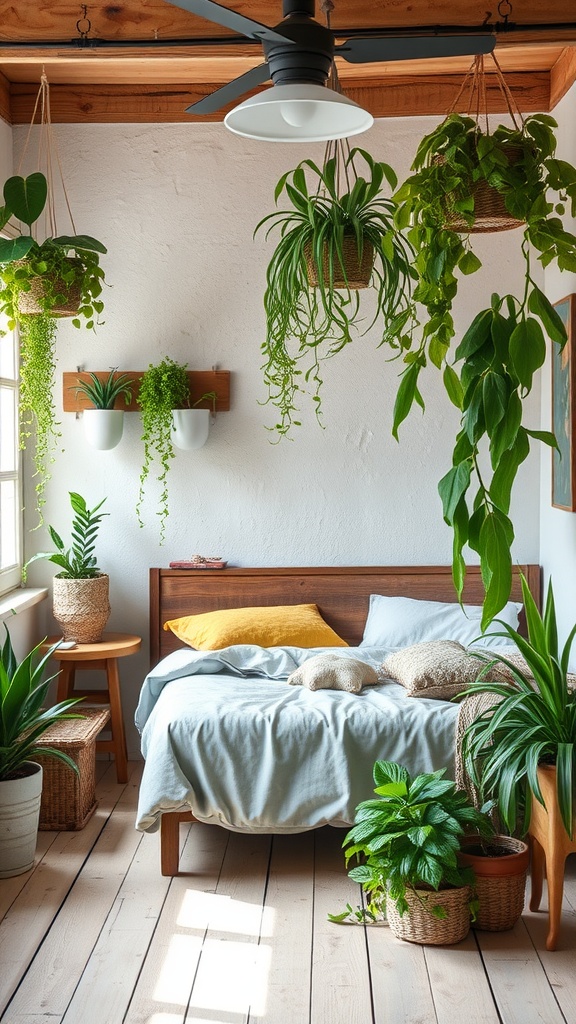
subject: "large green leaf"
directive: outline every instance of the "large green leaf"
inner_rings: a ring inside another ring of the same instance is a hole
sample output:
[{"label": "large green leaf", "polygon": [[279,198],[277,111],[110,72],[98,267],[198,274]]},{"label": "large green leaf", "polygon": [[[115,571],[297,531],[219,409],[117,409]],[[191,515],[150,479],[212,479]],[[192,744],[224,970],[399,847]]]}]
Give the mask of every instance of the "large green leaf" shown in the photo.
[{"label": "large green leaf", "polygon": [[546,343],[540,323],[532,317],[528,317],[520,321],[512,333],[510,340],[510,355],[516,375],[526,390],[530,390],[534,373],[543,365],[546,357]]},{"label": "large green leaf", "polygon": [[530,292],[528,304],[530,310],[538,316],[542,322],[544,328],[552,341],[564,345],[567,339],[566,329],[560,316],[556,310],[542,291],[534,286]]},{"label": "large green leaf", "polygon": [[493,509],[485,518],[480,531],[480,551],[482,568],[488,568],[488,573],[483,577],[489,579],[486,590],[481,623],[483,633],[492,620],[505,605],[510,595],[512,582],[512,566],[510,548],[511,543],[510,534],[511,523],[503,513]]},{"label": "large green leaf", "polygon": [[67,249],[72,249],[82,251],[84,250],[106,254],[108,249],[99,241],[90,236],[82,234],[77,236],[68,236],[64,235],[53,238],[53,243],[61,246]]},{"label": "large green leaf", "polygon": [[22,259],[27,256],[34,244],[34,239],[28,235],[23,235],[14,239],[4,238],[0,238],[0,264],[7,264]]},{"label": "large green leaf", "polygon": [[4,185],[4,198],[6,206],[10,208],[15,217],[30,227],[41,215],[45,207],[47,198],[47,182],[45,177],[41,172],[36,172],[25,178],[17,175],[7,179]]},{"label": "large green leaf", "polygon": [[450,468],[448,472],[440,481],[438,485],[438,490],[442,501],[444,518],[447,523],[452,523],[455,510],[470,484],[471,464],[468,460]]}]

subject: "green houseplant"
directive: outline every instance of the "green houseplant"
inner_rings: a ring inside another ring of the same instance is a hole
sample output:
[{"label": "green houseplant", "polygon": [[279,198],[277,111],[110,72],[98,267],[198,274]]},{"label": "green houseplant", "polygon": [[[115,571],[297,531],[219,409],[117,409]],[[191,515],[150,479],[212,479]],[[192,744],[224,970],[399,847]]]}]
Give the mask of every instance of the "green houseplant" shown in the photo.
[{"label": "green houseplant", "polygon": [[26,448],[29,437],[34,436],[33,462],[37,511],[39,515],[39,526],[43,521],[42,509],[45,503],[45,490],[51,475],[50,468],[60,436],[59,425],[54,400],[54,389],[56,369],[55,349],[57,321],[46,313],[34,316],[22,315],[19,320],[20,374],[19,404],[20,414],[20,448]]},{"label": "green houseplant", "polygon": [[[394,224],[395,205],[381,192],[386,183],[394,188],[398,182],[391,166],[375,160],[364,149],[345,149],[340,142],[328,147],[322,167],[307,159],[281,177],[275,189],[275,203],[284,195],[290,205],[261,219],[254,233],[264,228],[266,238],[274,231],[280,231],[280,238],[268,266],[265,296],[266,329],[264,375],[269,400],[278,410],[281,417],[275,428],[280,437],[288,433],[295,420],[297,394],[311,388],[318,417],[321,406],[320,359],[334,355],[353,340],[361,322],[365,331],[380,317],[383,337],[394,336],[411,315],[412,248]],[[358,290],[368,284],[375,295],[377,309],[366,327]],[[362,176],[355,167],[360,160],[367,168]],[[367,279],[358,281],[367,265]]]},{"label": "green houseplant", "polygon": [[[81,698],[71,698],[45,709],[49,685],[53,677],[44,678],[46,665],[56,647],[51,648],[40,657],[40,645],[33,648],[20,663],[16,660],[8,629],[5,624],[6,637],[0,648],[0,804],[2,811],[0,818],[0,878],[12,876],[28,870],[33,864],[39,817],[42,782],[42,768],[32,759],[40,754],[60,759],[77,772],[77,766],[65,752],[49,746],[38,747],[38,740],[54,722],[81,716],[70,714],[70,709]],[[12,806],[19,823],[16,829],[10,818]],[[24,814],[22,803],[28,805]]]},{"label": "green houseplant", "polygon": [[[448,397],[461,412],[461,429],[455,441],[452,467],[439,484],[445,520],[454,531],[454,581],[461,596],[465,570],[462,550],[466,543],[479,554],[486,586],[483,629],[502,607],[510,594],[513,527],[509,514],[511,490],[519,467],[528,454],[532,438],[555,446],[553,434],[532,429],[523,423],[523,403],[546,356],[547,337],[560,346],[567,341],[563,322],[533,279],[532,254],[535,250],[543,266],[555,262],[561,270],[576,270],[576,237],[564,228],[561,219],[567,199],[576,213],[576,168],[556,157],[555,120],[547,115],[533,115],[511,128],[500,124],[491,132],[482,130],[476,118],[453,113],[422,140],[415,157],[412,174],[396,191],[397,225],[405,230],[416,253],[415,265],[418,277],[413,297],[426,312],[417,344],[413,333],[405,332],[399,342],[404,364],[395,405],[393,432],[395,436],[415,401],[424,406],[419,389],[419,374],[430,363],[441,372]],[[519,256],[523,262],[525,282],[523,296],[493,294],[490,306],[478,313],[453,354],[454,328],[452,309],[460,275],[476,273],[482,266],[469,241],[479,215],[473,196],[478,185],[495,191],[509,214],[525,225],[519,243]],[[491,464],[480,471],[479,449],[487,441]]]},{"label": "green houseplant", "polygon": [[70,502],[74,514],[71,529],[72,543],[68,548],[53,526],[47,526],[55,548],[54,552],[38,552],[26,562],[25,573],[31,564],[40,559],[46,559],[60,568],[53,581],[53,614],[62,630],[64,640],[70,640],[81,643],[98,643],[110,614],[109,595],[109,577],[98,568],[95,552],[95,544],[101,521],[108,514],[99,512],[106,498],[89,510],[86,500],[76,492],[69,492]]},{"label": "green houseplant", "polygon": [[77,395],[82,395],[91,402],[92,407],[83,411],[84,430],[87,439],[92,446],[100,450],[108,450],[115,447],[122,439],[124,411],[122,408],[115,408],[116,400],[122,396],[125,405],[129,405],[132,399],[132,389],[130,378],[125,374],[117,374],[114,366],[106,378],[101,378],[98,374],[91,372],[88,381],[79,380],[74,389]]},{"label": "green houseplant", "polygon": [[342,915],[331,916],[332,921],[342,921],[352,916],[374,920],[385,914],[392,929],[398,937],[438,944],[457,942],[464,938],[469,930],[471,893],[474,877],[470,869],[457,861],[461,838],[467,830],[473,830],[482,836],[492,835],[493,828],[487,815],[473,806],[466,793],[457,790],[454,782],[444,779],[445,770],[411,777],[405,767],[392,762],[377,761],[374,766],[375,798],[364,801],[356,808],[355,823],[344,839],[346,865],[356,856],[363,862],[349,871],[349,877],[360,883],[367,896],[367,911],[356,914],[350,906]]}]

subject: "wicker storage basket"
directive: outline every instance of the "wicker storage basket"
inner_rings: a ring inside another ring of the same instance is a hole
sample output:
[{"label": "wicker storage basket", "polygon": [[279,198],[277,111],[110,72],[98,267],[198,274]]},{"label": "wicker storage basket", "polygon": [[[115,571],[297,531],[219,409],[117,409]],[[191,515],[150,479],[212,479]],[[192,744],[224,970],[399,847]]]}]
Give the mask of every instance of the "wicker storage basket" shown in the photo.
[{"label": "wicker storage basket", "polygon": [[467,852],[466,846],[476,847],[479,841],[477,837],[469,836],[461,838],[462,849],[458,856],[461,863],[472,867],[476,877],[475,890],[479,905],[476,921],[472,923],[473,928],[490,931],[504,931],[513,928],[522,913],[524,907],[526,879],[529,863],[529,850],[526,843],[512,837],[500,835],[488,840],[489,845],[506,851],[506,855],[486,856]]},{"label": "wicker storage basket", "polygon": [[[361,260],[359,256],[356,235],[344,235],[342,251],[346,275],[345,277],[339,260],[334,260],[332,288],[339,289],[359,290],[369,287],[374,261],[374,248],[370,242],[364,240]],[[304,252],[306,263],[308,280],[310,287],[319,287],[317,262],[313,259],[312,246],[306,245]],[[325,285],[330,282],[328,253],[324,249],[323,258],[323,277]]]},{"label": "wicker storage basket", "polygon": [[[471,228],[465,220],[453,207],[453,201],[458,197],[449,193],[446,197],[446,226],[454,231],[464,233],[491,233],[514,229],[523,225],[524,222],[512,216],[506,207],[503,195],[483,180],[471,184],[469,193],[473,196],[475,221]],[[516,162],[522,157],[522,150],[518,147],[508,147],[507,154],[510,165]],[[436,157],[437,162],[443,162],[443,157]]]},{"label": "wicker storage basket", "polygon": [[[470,915],[469,904],[471,897],[471,891],[469,885],[459,888],[442,890],[437,892],[433,890],[417,890],[418,896],[407,889],[406,896],[409,908],[401,917],[398,913],[395,902],[388,895],[386,905],[386,915],[390,929],[396,937],[410,942],[434,945],[450,945],[462,941],[468,934],[470,927]],[[447,911],[446,919],[441,920],[433,916],[427,908],[442,905]]]},{"label": "wicker storage basket", "polygon": [[82,829],[97,807],[95,796],[95,760],[97,735],[105,726],[111,714],[108,709],[84,708],[80,705],[78,711],[85,717],[54,723],[37,742],[40,747],[52,746],[67,753],[78,767],[79,773],[75,773],[69,766],[53,757],[38,756],[37,760],[43,767],[43,785],[40,812],[39,829],[73,831]]},{"label": "wicker storage basket", "polygon": [[110,614],[109,596],[109,577],[105,573],[91,579],[67,579],[56,576],[53,580],[53,614],[61,629],[64,640],[79,643],[96,643],[101,640],[103,631]]},{"label": "wicker storage basket", "polygon": [[[48,310],[51,316],[60,317],[75,316],[78,312],[81,301],[81,287],[79,282],[75,281],[70,285],[60,278],[55,278],[51,285],[52,292],[60,294],[64,297],[64,301]],[[27,315],[43,314],[45,310],[42,301],[45,291],[44,281],[42,276],[30,278],[30,290],[20,292],[18,299],[18,308],[20,313]],[[72,265],[81,265],[81,261],[72,257],[67,261]],[[15,261],[23,266],[26,261]]]}]

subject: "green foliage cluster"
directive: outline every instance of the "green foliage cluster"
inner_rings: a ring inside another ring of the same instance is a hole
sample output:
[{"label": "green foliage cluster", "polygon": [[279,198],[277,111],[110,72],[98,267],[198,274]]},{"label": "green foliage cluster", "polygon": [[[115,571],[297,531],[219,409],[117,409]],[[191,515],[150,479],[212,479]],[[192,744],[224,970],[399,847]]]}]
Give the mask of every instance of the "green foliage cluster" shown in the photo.
[{"label": "green foliage cluster", "polygon": [[[268,390],[268,401],[278,408],[281,417],[275,428],[280,437],[287,435],[292,425],[298,425],[296,399],[310,384],[318,418],[321,410],[320,360],[338,352],[351,343],[362,322],[360,294],[351,287],[334,288],[334,281],[346,276],[343,251],[345,237],[354,237],[360,258],[366,246],[373,246],[375,256],[370,289],[375,295],[375,313],[366,330],[380,317],[383,322],[383,341],[411,316],[410,286],[413,275],[411,246],[394,227],[395,204],[381,193],[384,183],[396,188],[397,180],[391,166],[373,159],[364,149],[354,148],[342,157],[339,152],[325,160],[322,167],[307,159],[281,177],[275,189],[275,202],[284,192],[291,205],[262,218],[254,232],[266,227],[266,239],[272,231],[280,230],[279,241],[268,266],[265,297],[266,339],[262,347],[265,358],[264,377]],[[317,270],[318,288],[310,288],[306,260],[311,255]],[[358,175],[355,164],[361,157],[367,168],[365,176]],[[306,175],[316,184],[311,191]]]},{"label": "green foliage cluster", "polygon": [[[560,811],[567,832],[572,838],[576,787],[576,691],[568,687],[568,662],[576,630],[574,625],[561,651],[559,646],[554,595],[551,582],[548,588],[543,617],[539,612],[526,582],[522,577],[522,587],[528,634],[528,640],[502,621],[502,631],[494,635],[505,637],[515,644],[526,661],[526,673],[504,657],[497,660],[506,663],[514,681],[498,683],[486,681],[482,676],[467,689],[466,693],[491,693],[499,698],[498,706],[485,712],[470,724],[464,735],[463,750],[468,772],[482,793],[497,799],[499,813],[510,832],[515,832],[521,820],[521,832],[526,832],[530,823],[531,795],[544,804],[537,776],[539,763],[556,765],[557,794]],[[491,667],[495,662],[485,658]]]},{"label": "green foliage cluster", "polygon": [[[492,134],[483,133],[474,118],[453,113],[421,141],[413,165],[414,172],[393,196],[398,203],[396,225],[405,231],[415,250],[418,278],[413,297],[427,313],[416,343],[414,326],[395,341],[404,364],[395,404],[393,428],[394,437],[416,401],[423,408],[418,376],[429,363],[441,371],[449,399],[461,412],[461,427],[455,442],[452,467],[439,483],[444,517],[454,532],[453,567],[457,594],[462,595],[465,571],[463,549],[466,544],[479,554],[486,595],[482,625],[483,630],[506,602],[511,588],[511,546],[515,535],[509,515],[511,491],[519,467],[528,455],[531,438],[556,446],[553,434],[531,429],[523,423],[523,401],[530,392],[534,375],[546,360],[547,338],[562,346],[567,338],[561,319],[532,278],[531,251],[535,250],[543,267],[554,261],[561,270],[576,271],[576,237],[563,228],[561,217],[569,199],[573,216],[576,212],[576,168],[556,157],[555,120],[547,115],[531,115],[518,127],[498,126]],[[449,361],[454,326],[451,312],[460,276],[473,274],[482,264],[472,250],[469,233],[476,222],[474,188],[484,182],[501,196],[508,212],[524,224],[521,248],[526,280],[522,297],[493,295],[490,307],[478,313]],[[455,213],[465,221],[469,230],[459,232],[450,226]],[[479,456],[488,446],[490,464],[482,473]]]},{"label": "green foliage cluster", "polygon": [[40,645],[36,646],[19,664],[15,657],[8,629],[5,624],[6,638],[0,649],[0,781],[17,778],[26,762],[38,755],[55,757],[67,764],[78,773],[78,767],[64,751],[48,746],[38,747],[37,741],[53,723],[66,719],[83,717],[68,711],[82,698],[70,698],[44,710],[50,683],[55,676],[44,679],[45,668],[58,644],[51,647],[39,658]]},{"label": "green foliage cluster", "polygon": [[116,374],[117,367],[113,367],[105,380],[101,380],[96,373],[90,372],[90,381],[78,381],[78,385],[74,389],[77,394],[82,394],[90,400],[94,408],[100,410],[112,410],[117,397],[122,395],[127,406],[132,398],[132,388],[129,377],[125,374]]},{"label": "green foliage cluster", "polygon": [[28,234],[22,234],[14,239],[0,239],[0,312],[7,314],[9,330],[20,321],[19,296],[24,292],[29,292],[35,279],[42,278],[42,289],[34,294],[46,315],[67,302],[69,292],[77,287],[80,291],[80,302],[77,316],[71,322],[78,328],[84,318],[87,328],[93,328],[104,307],[100,298],[104,276],[98,257],[107,251],[102,243],[88,235],[50,237],[39,243],[32,235],[32,226],[41,216],[46,206],[48,189],[46,177],[39,171],[26,177],[13,176],[4,183],[4,206],[0,210],[0,230],[14,217],[28,227]]},{"label": "green foliage cluster", "polygon": [[145,485],[155,459],[159,460],[159,469],[157,477],[161,490],[159,502],[160,532],[160,544],[164,540],[166,519],[168,515],[168,499],[167,476],[174,453],[171,434],[172,428],[172,410],[189,404],[189,385],[186,364],[181,364],[169,357],[164,357],[158,365],[151,364],[141,377],[138,398],[141,409],[143,432],[141,439],[144,443],[144,463],[141,471],[139,495],[136,509],[139,525],[144,526],[141,514]]},{"label": "green foliage cluster", "polygon": [[85,498],[75,492],[69,492],[71,506],[74,514],[71,531],[72,541],[71,547],[67,549],[62,539],[52,526],[47,526],[56,551],[52,552],[41,552],[34,555],[26,562],[25,571],[35,560],[46,559],[62,568],[57,577],[69,579],[91,579],[102,575],[94,552],[96,539],[101,521],[109,513],[98,513],[106,499],[104,499],[92,509],[88,509]]},{"label": "green foliage cluster", "polygon": [[373,769],[375,798],[364,801],[357,806],[354,825],[344,839],[346,865],[354,857],[361,857],[363,863],[349,871],[349,877],[360,883],[367,896],[367,913],[356,914],[349,906],[341,915],[330,915],[331,921],[340,922],[352,917],[373,920],[384,914],[387,896],[394,899],[401,917],[408,909],[406,891],[414,893],[431,914],[439,918],[447,917],[443,906],[428,907],[419,890],[426,888],[437,890],[474,884],[474,875],[470,868],[459,864],[457,854],[460,848],[460,837],[467,831],[488,837],[494,832],[488,816],[473,806],[466,793],[457,790],[454,782],[444,779],[445,769],[432,773],[424,773],[412,778],[406,768],[393,762],[377,761]]},{"label": "green foliage cluster", "polygon": [[53,454],[61,435],[54,402],[54,394],[56,367],[55,347],[56,333],[56,321],[47,315],[21,316],[19,326],[20,358],[20,385],[19,394],[20,416],[20,448],[25,449],[30,437],[34,437],[34,453],[36,506],[39,516],[39,527],[43,522],[42,509],[45,503],[45,489],[51,475],[49,467],[54,460]]}]

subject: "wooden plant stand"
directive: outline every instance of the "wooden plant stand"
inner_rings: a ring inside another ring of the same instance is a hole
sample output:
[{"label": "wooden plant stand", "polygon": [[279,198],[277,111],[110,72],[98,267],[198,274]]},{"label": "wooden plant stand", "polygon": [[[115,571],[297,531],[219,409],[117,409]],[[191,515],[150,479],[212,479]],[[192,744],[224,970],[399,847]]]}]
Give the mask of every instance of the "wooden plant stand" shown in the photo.
[{"label": "wooden plant stand", "polygon": [[538,771],[538,780],[545,803],[544,808],[537,799],[532,799],[531,823],[529,829],[532,850],[531,869],[531,888],[530,911],[538,911],[541,902],[544,872],[547,877],[549,914],[549,929],[546,942],[547,951],[556,950],[559,932],[563,895],[565,863],[568,854],[576,852],[576,834],[573,829],[574,837],[571,841],[561,818],[556,795],[556,768],[552,766],[539,766]]}]

